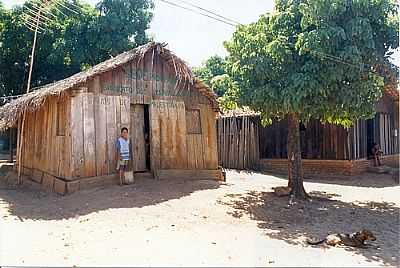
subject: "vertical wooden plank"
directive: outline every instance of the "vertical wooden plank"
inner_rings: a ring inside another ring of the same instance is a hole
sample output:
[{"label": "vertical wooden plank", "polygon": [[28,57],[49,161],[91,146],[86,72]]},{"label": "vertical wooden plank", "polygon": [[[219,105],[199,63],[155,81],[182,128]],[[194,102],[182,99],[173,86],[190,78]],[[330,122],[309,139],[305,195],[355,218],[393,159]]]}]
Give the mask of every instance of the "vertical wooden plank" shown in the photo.
[{"label": "vertical wooden plank", "polygon": [[195,141],[196,145],[196,165],[197,169],[205,169],[204,149],[202,135],[198,134],[195,135],[196,137]]},{"label": "vertical wooden plank", "polygon": [[186,124],[186,115],[185,106],[184,102],[178,102],[177,104],[177,108],[175,112],[176,126],[175,135],[176,157],[176,161],[175,161],[177,170],[178,169],[186,169],[187,167],[187,157],[188,159],[187,151],[187,147],[186,137],[187,133]]},{"label": "vertical wooden plank", "polygon": [[244,156],[246,152],[245,149],[245,127],[246,129],[245,123],[246,117],[244,116],[239,119],[241,119],[240,126],[241,124],[241,129],[237,136],[238,140],[239,138],[238,145],[239,145],[238,152],[238,160],[235,164],[235,168],[242,169],[244,169],[245,165],[245,158]]},{"label": "vertical wooden plank", "polygon": [[106,120],[107,146],[107,150],[108,174],[112,174],[116,172],[116,141],[118,137],[117,133],[119,132],[117,129],[116,106],[115,103],[117,98],[113,96],[107,96],[106,112]]},{"label": "vertical wooden plank", "polygon": [[39,141],[40,146],[39,161],[39,165],[41,170],[43,170],[45,169],[46,145],[47,142],[45,138],[46,132],[46,113],[47,115],[46,105],[43,105],[41,109],[40,110],[40,115],[39,130],[40,134]]},{"label": "vertical wooden plank", "polygon": [[58,165],[58,160],[59,162],[58,155],[58,151],[56,137],[57,114],[57,104],[54,98],[50,98],[49,101],[51,108],[51,119],[49,129],[50,127],[50,134],[49,138],[50,142],[50,160],[49,173],[53,175],[57,175]]},{"label": "vertical wooden plank", "polygon": [[169,132],[168,125],[168,109],[166,109],[166,103],[163,101],[159,101],[159,105],[158,112],[159,110],[160,130],[160,158],[161,168],[164,169],[168,169],[170,165],[169,160],[170,160],[169,156],[169,152],[171,144],[169,143],[168,139],[169,135],[168,130]]},{"label": "vertical wooden plank", "polygon": [[[57,176],[59,171],[60,165],[60,158],[62,157],[60,153],[62,140],[61,142],[59,138],[58,139],[57,132],[57,125],[59,120],[59,116],[58,113],[60,108],[58,106],[58,102],[56,98],[55,97],[52,101],[54,109],[53,110],[54,113],[52,123],[52,136],[54,148],[53,146],[52,151],[52,156],[53,162],[52,167],[53,167],[52,171],[52,175]],[[60,111],[60,114],[62,114],[62,111]]]},{"label": "vertical wooden plank", "polygon": [[392,132],[393,134],[392,125],[392,119],[391,115],[388,115],[388,130],[389,146],[389,154],[393,154],[393,136]]},{"label": "vertical wooden plank", "polygon": [[391,154],[390,151],[390,127],[389,114],[386,114],[385,118],[386,122],[386,138],[387,136],[386,140],[387,154]]},{"label": "vertical wooden plank", "polygon": [[167,141],[170,146],[169,147],[169,153],[165,151],[164,155],[168,155],[169,161],[169,168],[173,169],[177,167],[178,163],[177,162],[177,145],[176,141],[177,115],[177,103],[171,101],[167,103],[166,111],[167,110],[168,111],[167,124]]},{"label": "vertical wooden plank", "polygon": [[121,128],[124,127],[130,129],[130,102],[129,97],[125,96],[121,96],[120,99],[120,120]]},{"label": "vertical wooden plank", "polygon": [[95,127],[95,137],[96,159],[96,175],[99,176],[108,174],[108,169],[107,138],[107,116],[106,112],[108,97],[103,95],[95,95],[94,98]]},{"label": "vertical wooden plank", "polygon": [[50,145],[51,139],[50,140],[51,132],[50,133],[51,126],[51,115],[52,117],[51,110],[51,106],[49,100],[47,99],[44,105],[46,111],[46,127],[45,136],[46,140],[45,145],[46,145],[45,150],[45,156],[44,171],[45,171],[49,172],[50,168],[50,161],[51,143]]},{"label": "vertical wooden plank", "polygon": [[72,177],[84,177],[84,148],[83,125],[83,108],[82,95],[78,95],[71,99],[71,128],[72,146],[71,150],[72,158]]},{"label": "vertical wooden plank", "polygon": [[123,93],[122,95],[126,97],[128,96],[128,97],[132,95],[134,93],[133,90],[131,80],[132,72],[130,63],[123,65],[120,70],[121,70],[120,78],[121,80],[121,86]]},{"label": "vertical wooden plank", "polygon": [[353,147],[354,152],[353,150],[354,159],[358,159],[357,152],[357,145],[358,141],[357,132],[357,121],[355,121],[353,129],[353,145],[354,149]]},{"label": "vertical wooden plank", "polygon": [[34,119],[34,118],[30,112],[26,112],[26,116],[24,126],[24,144],[23,142],[24,153],[23,158],[24,156],[23,166],[28,168],[32,168],[32,161],[33,157],[32,152],[32,145],[35,145],[31,142],[32,140],[32,133],[31,124],[33,123]]},{"label": "vertical wooden plank", "polygon": [[29,114],[31,114],[29,128],[30,134],[30,138],[28,142],[29,144],[30,142],[30,158],[31,168],[35,168],[35,164],[36,152],[35,153],[36,148],[35,144],[31,141],[35,141],[36,129],[35,127],[36,123],[36,112],[33,112]]},{"label": "vertical wooden plank", "polygon": [[83,114],[83,127],[84,135],[83,133],[84,145],[84,177],[91,177],[96,176],[96,157],[95,144],[96,146],[95,137],[95,127],[94,108],[93,93],[87,93],[82,96]]},{"label": "vertical wooden plank", "polygon": [[142,58],[141,60],[137,62],[136,69],[136,81],[137,103],[143,103],[143,97],[145,94],[144,83],[143,79],[144,73],[144,61]]},{"label": "vertical wooden plank", "polygon": [[121,124],[121,100],[122,96],[115,96],[114,99],[114,106],[116,118],[116,130],[115,137],[118,137],[120,135],[120,131],[122,127]]},{"label": "vertical wooden plank", "polygon": [[160,145],[161,137],[161,122],[160,115],[158,107],[159,101],[153,100],[152,100],[149,111],[150,113],[150,138],[151,146],[150,144],[151,152],[151,168],[153,172],[154,175],[157,176],[158,171],[161,167],[161,162],[160,158],[161,152],[161,143]]},{"label": "vertical wooden plank", "polygon": [[337,126],[333,126],[333,143],[334,153],[334,157],[336,160],[339,159],[338,154],[338,131],[339,131]]},{"label": "vertical wooden plank", "polygon": [[381,129],[382,133],[381,144],[380,142],[381,149],[385,155],[386,153],[386,129],[385,114],[381,114],[382,127]]},{"label": "vertical wooden plank", "polygon": [[146,171],[146,153],[145,149],[144,128],[144,105],[139,104],[137,105],[132,105],[131,119],[132,125],[130,132],[131,132],[131,137],[133,157],[133,167],[134,171]]},{"label": "vertical wooden plank", "polygon": [[71,98],[66,96],[65,101],[65,108],[66,112],[65,119],[65,127],[66,133],[65,131],[64,150],[64,162],[65,160],[64,169],[64,174],[65,178],[70,178],[72,177],[71,168],[71,157],[72,159],[71,150]]},{"label": "vertical wooden plank", "polygon": [[101,92],[105,94],[118,94],[118,90],[115,87],[113,79],[113,71],[108,71],[100,75],[100,85],[101,83],[100,92]]},{"label": "vertical wooden plank", "polygon": [[130,65],[130,72],[131,72],[129,76],[130,78],[130,85],[132,89],[131,99],[132,103],[136,103],[138,98],[138,94],[139,94],[137,86],[137,63],[136,61],[132,61]]},{"label": "vertical wooden plank", "polygon": [[152,96],[152,88],[153,84],[151,79],[152,77],[153,72],[155,55],[154,51],[149,51],[151,52],[146,53],[143,60],[144,60],[144,74],[143,78],[144,82],[143,82],[145,94],[146,98],[148,96]]},{"label": "vertical wooden plank", "polygon": [[170,96],[172,89],[170,89],[174,86],[171,83],[173,76],[171,71],[169,65],[164,63],[162,66],[163,79],[162,96]]},{"label": "vertical wooden plank", "polygon": [[193,169],[196,167],[194,154],[193,135],[188,135],[186,136],[187,150],[187,154],[188,156],[187,161],[187,165],[188,169]]},{"label": "vertical wooden plank", "polygon": [[154,78],[155,78],[155,89],[153,92],[153,96],[162,96],[163,90],[163,79],[164,81],[163,74],[163,67],[164,63],[162,59],[161,59],[159,55],[157,55],[156,66],[156,74]]},{"label": "vertical wooden plank", "polygon": [[41,155],[42,144],[41,143],[41,139],[42,133],[41,135],[42,113],[41,109],[34,111],[34,117],[35,119],[33,123],[34,125],[34,134],[33,132],[34,137],[33,142],[34,140],[34,154],[33,167],[36,169],[40,169],[41,167],[40,163]]},{"label": "vertical wooden plank", "polygon": [[[217,144],[216,137],[217,135],[215,127],[216,126],[215,121],[214,113],[212,109],[207,105],[201,103],[200,108],[201,125],[203,145],[204,157],[204,167],[207,169],[216,169],[218,164],[217,153]],[[243,150],[242,153],[243,155]]]}]

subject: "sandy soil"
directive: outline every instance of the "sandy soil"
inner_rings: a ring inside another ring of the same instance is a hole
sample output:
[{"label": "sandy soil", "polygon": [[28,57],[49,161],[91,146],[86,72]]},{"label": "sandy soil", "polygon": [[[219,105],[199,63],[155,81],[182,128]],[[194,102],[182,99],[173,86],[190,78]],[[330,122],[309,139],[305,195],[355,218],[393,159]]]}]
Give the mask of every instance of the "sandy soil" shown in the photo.
[{"label": "sandy soil", "polygon": [[[0,265],[60,266],[276,266],[398,266],[400,186],[394,184],[390,176],[369,174],[345,179],[314,179],[306,181],[305,186],[314,198],[313,202],[289,207],[287,197],[278,198],[271,193],[271,187],[285,185],[287,180],[280,177],[255,173],[228,171],[226,184],[209,181],[157,181],[146,179],[139,180],[133,185],[121,187],[117,186],[87,190],[65,196],[40,191],[38,185],[27,182],[19,188],[5,183],[0,183]],[[359,249],[342,247],[332,248],[309,246],[304,243],[305,238],[319,238],[331,232],[353,232],[366,227],[376,234],[375,248]]]}]

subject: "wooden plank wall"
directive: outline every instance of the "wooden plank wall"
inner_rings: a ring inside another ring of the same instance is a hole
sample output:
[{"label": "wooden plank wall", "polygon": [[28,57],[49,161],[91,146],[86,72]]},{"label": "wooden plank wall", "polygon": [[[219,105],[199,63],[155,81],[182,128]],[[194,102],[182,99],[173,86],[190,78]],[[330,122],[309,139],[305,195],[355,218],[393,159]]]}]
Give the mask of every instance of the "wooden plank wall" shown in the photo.
[{"label": "wooden plank wall", "polygon": [[367,158],[369,153],[368,151],[367,126],[366,120],[360,119],[355,122],[351,128],[349,128],[350,144],[350,159],[358,159]]},{"label": "wooden plank wall", "polygon": [[144,105],[137,104],[131,106],[131,119],[132,125],[130,133],[131,138],[132,142],[132,151],[134,158],[134,164],[133,171],[146,171],[146,153],[145,146],[144,127],[145,129],[144,120]]},{"label": "wooden plank wall", "polygon": [[380,145],[382,152],[383,150],[384,155],[389,155],[394,154],[399,152],[397,147],[396,145],[395,136],[394,138],[395,129],[392,115],[387,113],[377,113],[377,114],[374,120],[375,120],[375,124],[378,128],[376,130],[376,134],[375,141]]},{"label": "wooden plank wall", "polygon": [[[149,105],[151,154],[151,167],[158,169],[217,169],[218,163],[215,117],[210,101],[200,93],[193,85],[176,83],[175,70],[172,62],[167,62],[160,56],[148,52],[141,61],[133,61],[95,77],[79,88],[70,91],[71,95],[65,102],[65,107],[51,98],[46,102],[41,110],[35,113],[28,114],[27,123],[26,147],[24,151],[24,166],[31,168],[35,167],[58,177],[69,179],[74,179],[112,174],[116,172],[116,160],[115,143],[120,134],[121,127],[125,126],[131,129],[136,126],[131,125],[131,104]],[[186,128],[185,109],[199,109],[201,132],[197,134],[188,134]],[[57,121],[61,114],[68,128],[61,128]],[[58,113],[61,108],[65,111]]]},{"label": "wooden plank wall", "polygon": [[108,96],[100,95],[96,96],[92,93],[82,93],[71,98],[71,127],[72,145],[71,149],[72,159],[72,165],[71,170],[73,178],[99,176],[116,173],[116,141],[120,134],[121,127],[130,127],[130,102],[128,97],[122,96]]},{"label": "wooden plank wall", "polygon": [[[70,99],[68,96],[59,98],[54,97],[48,98],[41,108],[35,112],[27,113],[25,122],[24,133],[24,143],[22,155],[22,164],[24,167],[36,170],[40,170],[51,175],[59,177],[71,177],[70,166],[70,150],[71,146],[70,127]],[[58,122],[58,116],[64,122]]]},{"label": "wooden plank wall", "polygon": [[[312,120],[304,125],[299,126],[300,130],[302,158],[307,159],[342,159],[340,160],[349,159],[350,155],[350,147],[349,142],[352,138],[348,136],[351,135],[347,130],[339,126],[328,124],[323,124],[317,120]],[[265,127],[260,127],[260,154],[261,158],[287,158],[287,123],[285,119],[280,121],[274,122],[270,125]]]},{"label": "wooden plank wall", "polygon": [[202,142],[204,158],[204,169],[217,169],[218,165],[217,144],[217,135],[216,128],[215,113],[209,105],[200,104],[201,130],[202,134]]},{"label": "wooden plank wall", "polygon": [[260,126],[260,158],[287,158],[287,120],[282,120],[280,121],[276,121],[269,125],[265,127]]},{"label": "wooden plank wall", "polygon": [[244,116],[239,117],[222,117],[217,120],[218,155],[219,163],[223,168],[246,169],[256,168],[259,158],[259,135],[258,137],[259,129],[258,120],[254,117]]},{"label": "wooden plank wall", "polygon": [[186,142],[186,131],[185,108],[184,102],[180,102],[164,100],[153,100],[150,108],[151,128],[151,142],[152,156],[151,163],[154,170],[163,169],[187,169],[188,156],[192,157],[187,149]]}]

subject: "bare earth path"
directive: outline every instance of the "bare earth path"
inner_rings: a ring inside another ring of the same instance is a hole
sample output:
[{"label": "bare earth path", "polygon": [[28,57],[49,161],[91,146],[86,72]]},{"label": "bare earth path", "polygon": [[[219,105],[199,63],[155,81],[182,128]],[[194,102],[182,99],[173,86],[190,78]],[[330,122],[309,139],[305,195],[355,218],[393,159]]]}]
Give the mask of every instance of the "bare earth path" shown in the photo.
[{"label": "bare earth path", "polygon": [[[206,266],[353,266],[398,266],[400,186],[394,184],[390,176],[369,174],[349,179],[317,180],[307,180],[305,187],[315,197],[313,202],[288,208],[286,198],[277,198],[271,192],[271,187],[285,185],[287,180],[275,176],[251,173],[228,171],[226,183],[222,184],[210,181],[169,181],[139,180],[134,185],[92,189],[64,196],[38,191],[38,186],[27,182],[19,188],[0,182],[0,265],[61,266]],[[380,248],[365,249],[312,247],[304,244],[304,238],[319,238],[331,232],[353,232],[365,227],[375,232],[378,240],[372,244]]]}]

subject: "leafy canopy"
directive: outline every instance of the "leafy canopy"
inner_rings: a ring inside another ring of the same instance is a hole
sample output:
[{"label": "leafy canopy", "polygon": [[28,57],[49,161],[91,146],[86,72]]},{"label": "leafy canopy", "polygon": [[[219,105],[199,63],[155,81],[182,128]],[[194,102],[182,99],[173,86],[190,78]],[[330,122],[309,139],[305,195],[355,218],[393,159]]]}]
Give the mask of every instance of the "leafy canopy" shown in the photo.
[{"label": "leafy canopy", "polygon": [[211,57],[204,62],[201,67],[194,68],[194,72],[196,76],[204,82],[207,86],[211,87],[218,96],[222,96],[225,93],[226,89],[218,85],[214,88],[213,86],[212,79],[218,76],[225,75],[226,73],[226,64],[225,59],[219,56],[216,55]]},{"label": "leafy canopy", "polygon": [[249,25],[239,26],[229,42],[224,42],[229,54],[227,66],[232,77],[238,82],[238,100],[241,105],[248,105],[254,110],[261,112],[264,124],[272,119],[280,119],[289,114],[295,114],[303,121],[313,118],[349,127],[355,119],[371,117],[374,113],[374,104],[383,94],[383,77],[375,71],[377,64],[384,62],[388,51],[397,48],[399,36],[397,6],[394,0],[278,0],[275,13],[262,16],[258,21]]},{"label": "leafy canopy", "polygon": [[[102,0],[95,7],[72,0],[62,0],[66,6],[70,1],[80,7],[79,15],[65,10],[67,17],[56,10],[52,10],[57,19],[53,20],[42,34],[39,34],[32,79],[32,87],[38,86],[64,78],[94,65],[133,47],[143,44],[149,41],[145,31],[149,28],[149,24],[152,18],[153,1],[149,0]],[[5,9],[0,3],[0,95],[14,95],[24,93],[26,86],[30,52],[32,47],[33,33],[24,26],[22,16],[22,6],[17,6],[10,10]],[[30,5],[28,0],[24,5]]]}]

